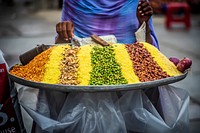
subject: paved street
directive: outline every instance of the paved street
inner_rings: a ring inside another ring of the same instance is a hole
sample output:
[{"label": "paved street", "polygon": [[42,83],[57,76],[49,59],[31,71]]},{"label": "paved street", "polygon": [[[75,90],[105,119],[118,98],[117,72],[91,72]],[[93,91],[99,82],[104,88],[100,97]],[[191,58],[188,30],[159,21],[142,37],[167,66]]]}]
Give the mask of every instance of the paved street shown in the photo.
[{"label": "paved street", "polygon": [[[2,7],[4,8],[0,8],[0,20],[4,20],[0,22],[0,48],[3,52],[6,60],[11,67],[14,64],[19,62],[18,57],[20,54],[25,52],[36,46],[36,44],[53,44],[55,35],[55,25],[60,19],[61,10],[42,10],[44,11],[30,13],[25,10],[19,10],[19,8],[6,8]],[[192,15],[191,19],[192,23],[192,26],[190,30],[185,30],[184,25],[178,24],[174,24],[171,30],[166,30],[164,26],[165,16],[161,15],[157,15],[153,17],[155,29],[159,42],[161,52],[165,54],[168,58],[174,56],[179,58],[188,57],[192,59],[193,63],[192,68],[189,72],[187,77],[183,80],[172,85],[188,90],[189,95],[191,96],[190,105],[189,112],[190,110],[190,117],[191,133],[198,133],[200,129],[200,90],[200,71],[199,67],[200,63],[200,51],[199,53],[200,45],[200,15]]]}]

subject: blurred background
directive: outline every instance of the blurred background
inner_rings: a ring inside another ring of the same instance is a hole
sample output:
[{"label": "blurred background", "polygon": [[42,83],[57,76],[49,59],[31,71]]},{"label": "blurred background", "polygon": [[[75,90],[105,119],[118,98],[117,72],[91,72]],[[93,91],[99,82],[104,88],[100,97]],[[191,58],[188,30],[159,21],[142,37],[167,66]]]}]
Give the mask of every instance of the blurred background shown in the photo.
[{"label": "blurred background", "polygon": [[[200,133],[200,68],[199,70],[200,61],[200,0],[149,0],[154,10],[153,20],[154,24],[155,31],[157,35],[160,47],[161,52],[165,54],[168,57],[177,57],[181,59],[184,57],[189,57],[193,62],[192,68],[189,72],[187,77],[183,80],[173,84],[173,85],[183,89],[187,90],[190,96],[189,114],[190,120],[190,129],[191,133]],[[0,47],[9,66],[11,66],[19,62],[19,55],[33,48],[38,44],[54,44],[55,36],[56,35],[55,28],[56,24],[60,21],[61,15],[62,4],[62,0],[0,0]],[[179,19],[179,22],[173,22],[177,20]],[[172,3],[177,2],[179,3]],[[188,17],[185,19],[183,18]]]}]

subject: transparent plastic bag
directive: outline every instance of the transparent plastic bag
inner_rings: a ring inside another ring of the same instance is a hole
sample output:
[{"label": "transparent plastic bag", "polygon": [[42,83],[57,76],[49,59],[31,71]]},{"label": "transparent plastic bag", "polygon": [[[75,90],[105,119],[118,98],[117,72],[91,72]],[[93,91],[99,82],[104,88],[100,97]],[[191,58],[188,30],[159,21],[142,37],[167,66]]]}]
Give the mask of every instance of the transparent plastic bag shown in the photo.
[{"label": "transparent plastic bag", "polygon": [[140,90],[136,91],[131,91],[122,96],[119,101],[122,114],[126,124],[127,130],[132,131],[144,133],[188,133],[189,131],[189,110],[188,112],[189,98],[188,94],[185,90],[174,87],[169,85],[164,85],[166,86],[161,86],[157,88],[152,88],[155,90],[153,91],[158,91],[158,99],[156,107],[155,107],[145,93],[145,92]]},{"label": "transparent plastic bag", "polygon": [[[33,119],[35,123],[33,127],[34,132],[38,132],[39,133],[43,132],[58,133],[62,132],[69,133],[126,133],[126,127],[121,114],[119,108],[117,110],[115,104],[118,99],[116,94],[108,92],[109,93],[69,93],[66,99],[66,93],[62,92],[48,91],[40,90],[35,95],[32,88],[21,88],[19,92],[21,94],[20,99],[20,103],[26,111]],[[30,101],[24,100],[27,94]],[[32,98],[35,104],[35,105],[31,103]],[[37,98],[37,101],[34,99]]]},{"label": "transparent plastic bag", "polygon": [[[145,90],[140,90],[121,92],[121,97],[115,92],[89,93],[67,93],[49,90],[40,90],[32,88],[22,87],[19,92],[19,99],[22,106],[34,121],[33,132],[40,133],[47,133],[45,132],[56,133],[64,132],[67,133],[125,133],[130,132],[153,133],[159,132],[160,133],[189,133],[189,122],[188,111],[189,97],[187,91],[172,86],[166,85],[167,86],[162,86],[157,89],[159,96],[157,98],[157,106],[155,107],[150,96],[146,94]],[[24,100],[28,98],[28,100]]]}]

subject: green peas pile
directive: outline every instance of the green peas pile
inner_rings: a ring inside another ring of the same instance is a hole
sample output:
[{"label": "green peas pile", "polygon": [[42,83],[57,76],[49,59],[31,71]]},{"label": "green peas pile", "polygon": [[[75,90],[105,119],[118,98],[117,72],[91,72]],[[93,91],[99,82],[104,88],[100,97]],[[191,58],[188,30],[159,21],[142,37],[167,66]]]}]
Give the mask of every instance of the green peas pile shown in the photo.
[{"label": "green peas pile", "polygon": [[91,60],[92,68],[89,84],[92,85],[109,85],[122,84],[126,84],[128,83],[126,79],[123,76],[121,72],[121,68],[117,62],[116,63],[115,56],[113,46],[109,46],[101,47],[96,46],[92,49],[91,54]]}]

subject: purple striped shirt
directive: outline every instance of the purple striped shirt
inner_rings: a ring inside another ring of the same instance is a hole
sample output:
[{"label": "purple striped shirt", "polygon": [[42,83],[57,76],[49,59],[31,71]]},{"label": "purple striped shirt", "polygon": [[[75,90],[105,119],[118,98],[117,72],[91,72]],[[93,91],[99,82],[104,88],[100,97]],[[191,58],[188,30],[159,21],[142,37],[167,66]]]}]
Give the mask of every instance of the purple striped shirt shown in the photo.
[{"label": "purple striped shirt", "polygon": [[[139,0],[64,0],[62,12],[62,16],[61,21],[65,21],[69,20],[73,22],[75,27],[75,29],[74,34],[79,37],[88,37],[92,35],[92,34],[103,35],[109,35],[111,34],[116,36],[118,42],[127,44],[136,42],[135,33],[139,27],[139,23],[136,14],[136,12]],[[152,17],[149,22],[150,27],[151,31],[151,35],[153,40],[153,45],[157,47],[158,49],[158,42],[154,31],[152,21]]]}]

